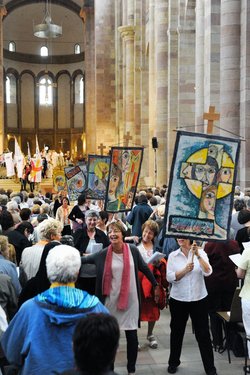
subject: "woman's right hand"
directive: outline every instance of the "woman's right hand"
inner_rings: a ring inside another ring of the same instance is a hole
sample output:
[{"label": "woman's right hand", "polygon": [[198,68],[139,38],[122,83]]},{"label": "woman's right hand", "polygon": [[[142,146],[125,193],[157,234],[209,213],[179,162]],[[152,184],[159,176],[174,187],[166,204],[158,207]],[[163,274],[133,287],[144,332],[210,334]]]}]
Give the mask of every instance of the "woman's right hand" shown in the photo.
[{"label": "woman's right hand", "polygon": [[188,273],[192,271],[194,267],[194,263],[192,261],[191,263],[187,263],[186,267],[185,268],[186,273]]}]

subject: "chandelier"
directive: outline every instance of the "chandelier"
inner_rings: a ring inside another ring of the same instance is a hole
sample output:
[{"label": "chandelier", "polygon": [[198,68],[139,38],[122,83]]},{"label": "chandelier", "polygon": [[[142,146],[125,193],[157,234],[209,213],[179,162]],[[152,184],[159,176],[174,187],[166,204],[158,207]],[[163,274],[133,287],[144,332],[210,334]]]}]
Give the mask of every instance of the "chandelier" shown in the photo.
[{"label": "chandelier", "polygon": [[46,38],[44,39],[56,38],[62,35],[62,26],[57,25],[53,23],[51,15],[49,11],[49,4],[48,0],[46,0],[45,9],[45,15],[41,24],[38,24],[33,26],[34,36],[38,37],[39,38]]}]

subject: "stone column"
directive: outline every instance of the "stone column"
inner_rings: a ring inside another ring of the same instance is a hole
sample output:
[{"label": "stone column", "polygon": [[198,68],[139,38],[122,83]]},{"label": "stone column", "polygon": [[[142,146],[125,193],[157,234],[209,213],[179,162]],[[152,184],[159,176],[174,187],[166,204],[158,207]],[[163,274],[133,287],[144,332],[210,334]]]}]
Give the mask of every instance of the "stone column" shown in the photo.
[{"label": "stone column", "polygon": [[[228,131],[234,133],[232,134],[223,132],[223,134],[234,137],[240,134],[240,129],[239,125],[240,121],[240,47],[241,19],[241,1],[235,0],[227,1],[229,0],[221,0],[221,54],[220,59],[221,63],[220,70],[220,94],[221,106],[220,127]],[[241,167],[238,170],[238,179],[241,180]]]},{"label": "stone column", "polygon": [[175,0],[169,0],[169,8],[168,39],[168,133],[167,137],[168,141],[166,146],[168,156],[166,165],[168,172],[168,176],[171,167],[172,159],[173,152],[175,143],[175,132],[172,130],[176,130],[178,126],[178,83],[179,79],[178,72],[178,35],[177,31],[178,25],[178,2]]},{"label": "stone column", "polygon": [[123,128],[124,124],[123,123],[123,75],[122,52],[122,40],[118,31],[118,27],[122,25],[122,17],[123,13],[122,8],[122,0],[118,0],[120,1],[115,1],[115,87],[116,109],[115,115],[116,131],[116,139],[115,144],[122,145],[123,143],[123,137],[122,139],[124,133]]},{"label": "stone column", "polygon": [[118,29],[121,34],[124,44],[124,50],[123,48],[124,53],[123,58],[125,67],[124,82],[125,87],[124,94],[124,133],[129,131],[132,136],[136,135],[135,134],[134,123],[134,38],[135,30],[134,26],[131,25],[121,26]]},{"label": "stone column", "polygon": [[[220,112],[220,4],[220,0],[205,0],[204,26],[205,24],[204,39],[204,105],[203,112],[207,112],[210,105],[216,107],[216,112]],[[214,134],[218,134],[221,132],[215,126],[213,132]]]},{"label": "stone column", "polygon": [[196,45],[195,68],[195,121],[196,131],[201,132],[203,131],[203,124],[204,102],[204,31],[205,27],[204,22],[204,1],[198,1],[196,7]]},{"label": "stone column", "polygon": [[148,147],[145,151],[145,154],[147,154],[147,159],[145,156],[147,172],[146,175],[148,176],[145,180],[147,186],[154,186],[154,171],[153,173],[155,167],[154,162],[154,158],[151,141],[152,137],[157,136],[155,135],[156,123],[156,74],[155,45],[156,34],[155,19],[155,0],[149,0],[148,12],[148,22],[146,26],[147,47],[148,65],[148,117],[149,115],[148,123],[148,127],[149,131],[146,135],[142,130],[142,143],[148,145]]},{"label": "stone column", "polygon": [[96,137],[96,110],[95,95],[96,91],[95,76],[95,31],[94,16],[94,12],[93,8],[89,7],[83,7],[80,13],[80,15],[83,20],[84,46],[84,62],[85,84],[85,127],[82,134],[83,150],[84,155],[87,155],[89,153],[95,153]]},{"label": "stone column", "polygon": [[250,121],[250,92],[249,88],[250,76],[250,68],[249,64],[250,58],[250,5],[249,0],[242,0],[241,3],[242,4],[241,11],[241,79],[240,102],[241,103],[240,114],[240,132],[241,136],[245,138],[247,142],[241,142],[241,155],[240,164],[240,179],[241,187],[250,187],[250,146],[249,148],[250,140],[250,129],[249,125]]},{"label": "stone column", "polygon": [[190,0],[187,2],[182,2],[181,8],[179,8],[178,44],[178,56],[179,78],[178,87],[179,91],[178,94],[179,98],[178,121],[178,126],[182,128],[186,126],[189,131],[194,130],[195,118],[194,114],[195,114],[195,0]]},{"label": "stone column", "polygon": [[240,27],[241,5],[241,1],[235,0],[227,1],[229,0],[221,0],[221,58],[220,56],[221,64],[220,70],[221,76],[220,83],[221,105],[221,122],[220,120],[221,127],[226,129],[236,134],[239,134],[239,115],[240,93]]},{"label": "stone column", "polygon": [[168,162],[168,119],[168,3],[164,0],[157,0],[155,3],[155,34],[155,46],[156,68],[156,124],[154,137],[155,135],[158,140],[158,149],[156,150],[157,170],[157,178],[156,185],[160,186],[168,183],[168,170],[167,166]]},{"label": "stone column", "polygon": [[5,84],[4,78],[3,49],[3,17],[7,14],[6,9],[4,6],[0,6],[0,154],[3,152],[4,148],[4,97],[4,82]]}]

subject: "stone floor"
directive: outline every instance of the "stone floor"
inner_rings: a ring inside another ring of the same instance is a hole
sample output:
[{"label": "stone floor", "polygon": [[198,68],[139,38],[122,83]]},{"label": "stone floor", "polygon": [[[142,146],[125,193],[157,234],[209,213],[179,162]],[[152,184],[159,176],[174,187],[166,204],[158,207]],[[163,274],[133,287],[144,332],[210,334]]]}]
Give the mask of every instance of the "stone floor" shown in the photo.
[{"label": "stone floor", "polygon": [[[158,349],[150,349],[146,344],[147,323],[142,323],[142,328],[138,330],[139,341],[142,346],[146,346],[138,354],[136,375],[167,375],[167,364],[169,353],[170,331],[169,325],[170,317],[169,310],[166,309],[161,312],[161,316],[160,320],[156,325],[154,332],[158,342]],[[205,375],[199,352],[197,343],[191,329],[191,325],[189,320],[184,339],[181,360],[181,364],[176,374],[183,375]],[[244,358],[236,358],[231,351],[231,364],[228,363],[227,353],[220,354],[215,351],[215,365],[217,369],[218,375],[243,375]],[[120,345],[117,355],[115,365],[115,371],[121,375],[127,375],[126,366],[126,342],[124,334],[121,334]]]}]

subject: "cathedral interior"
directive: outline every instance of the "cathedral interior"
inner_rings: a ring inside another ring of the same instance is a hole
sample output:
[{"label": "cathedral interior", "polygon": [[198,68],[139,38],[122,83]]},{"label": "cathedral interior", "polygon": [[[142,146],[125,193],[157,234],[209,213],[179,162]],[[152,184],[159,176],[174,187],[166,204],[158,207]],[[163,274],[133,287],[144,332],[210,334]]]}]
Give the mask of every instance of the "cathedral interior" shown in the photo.
[{"label": "cathedral interior", "polygon": [[[15,137],[17,138],[24,154],[27,154],[27,143],[31,144],[31,152],[35,152],[35,136],[37,135],[41,149],[46,145],[57,151],[70,152],[73,157],[102,153],[107,154],[111,146],[125,146],[129,137],[129,146],[144,146],[144,155],[141,176],[145,185],[160,185],[168,182],[177,129],[203,133],[207,131],[204,115],[212,105],[221,118],[214,122],[213,134],[242,139],[237,181],[243,188],[249,186],[250,179],[249,142],[249,84],[250,72],[249,55],[250,25],[248,21],[250,14],[249,1],[201,0],[0,0],[0,154],[6,149],[13,151]],[[48,23],[58,28],[49,35],[37,32],[37,26]],[[152,139],[157,141],[157,149],[154,145]]]}]

